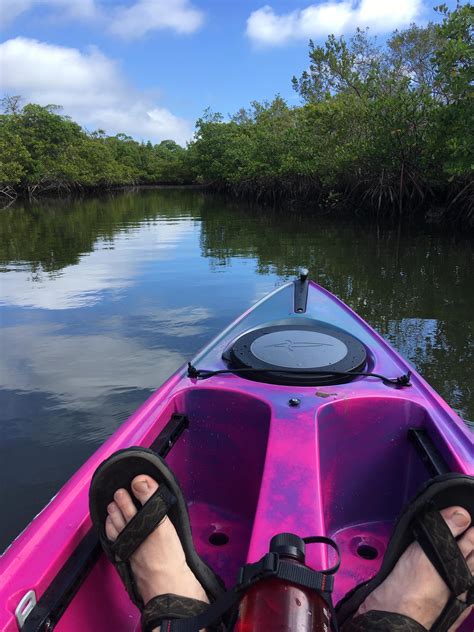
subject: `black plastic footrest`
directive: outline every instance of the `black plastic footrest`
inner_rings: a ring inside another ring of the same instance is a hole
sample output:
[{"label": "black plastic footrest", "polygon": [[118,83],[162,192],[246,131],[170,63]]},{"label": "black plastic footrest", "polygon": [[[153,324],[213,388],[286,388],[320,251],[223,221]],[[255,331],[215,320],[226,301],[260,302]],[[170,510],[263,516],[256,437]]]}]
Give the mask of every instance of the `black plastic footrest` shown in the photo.
[{"label": "black plastic footrest", "polygon": [[451,471],[444,458],[434,444],[425,429],[421,428],[410,428],[408,431],[408,438],[413,444],[417,452],[431,476],[435,476],[445,474]]},{"label": "black plastic footrest", "polygon": [[185,414],[174,413],[171,417],[169,421],[152,444],[151,448],[163,458],[165,458],[176,442],[180,437],[184,431],[189,425],[189,419]]}]

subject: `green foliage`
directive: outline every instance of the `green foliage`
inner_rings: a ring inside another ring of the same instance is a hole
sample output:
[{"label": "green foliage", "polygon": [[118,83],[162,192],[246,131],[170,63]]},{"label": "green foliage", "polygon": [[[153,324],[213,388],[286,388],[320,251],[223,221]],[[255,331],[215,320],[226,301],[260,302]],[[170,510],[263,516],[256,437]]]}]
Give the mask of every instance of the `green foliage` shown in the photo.
[{"label": "green foliage", "polygon": [[434,56],[441,43],[441,38],[434,23],[421,28],[414,25],[402,32],[396,31],[388,41],[388,63],[391,70],[391,75],[400,79],[409,80],[409,85],[418,92],[431,94],[435,98],[441,98],[436,78],[436,66],[434,60]]},{"label": "green foliage", "polygon": [[436,131],[434,135],[433,150],[442,164],[444,172],[449,176],[462,182],[467,174],[471,174],[474,167],[474,111],[473,107],[474,55],[474,7],[468,4],[464,6],[459,5],[455,11],[450,12],[443,5],[437,8],[444,16],[442,23],[436,27],[439,43],[433,57],[436,68],[436,80],[439,90],[445,101],[444,106],[437,112]]},{"label": "green foliage", "polygon": [[167,139],[158,144],[139,143],[125,134],[108,137],[103,130],[87,133],[60,112],[57,106],[24,105],[18,95],[3,99],[5,114],[0,117],[0,189],[14,187],[32,192],[49,189],[164,183],[175,184],[199,182],[257,200],[284,201],[332,206],[341,201],[400,212],[418,208],[429,202],[456,206],[456,216],[474,217],[472,185],[474,112],[472,98],[474,45],[473,40],[474,7],[467,4],[450,11],[444,6],[438,7],[442,22],[394,32],[384,48],[360,29],[350,40],[330,35],[322,46],[309,41],[309,68],[292,82],[303,103],[292,108],[278,95],[271,102],[255,103],[226,120],[221,114],[207,110],[197,122],[195,137],[186,149]]},{"label": "green foliage", "polygon": [[367,31],[358,30],[348,44],[343,37],[337,39],[334,35],[330,35],[323,46],[316,46],[310,39],[309,46],[309,53],[310,61],[309,72],[305,70],[299,80],[294,76],[292,82],[294,88],[306,102],[312,102],[330,99],[332,95],[343,93],[354,93],[360,97],[371,89],[373,80],[379,78],[383,69],[383,58],[380,52],[373,42],[369,39]]},{"label": "green foliage", "polygon": [[0,186],[14,186],[21,182],[25,172],[25,166],[29,163],[31,158],[20,137],[11,126],[7,117],[1,115],[0,120]]},{"label": "green foliage", "polygon": [[269,103],[253,103],[249,110],[241,110],[226,123],[221,116],[208,113],[198,121],[197,134],[189,149],[200,179],[254,197],[275,200],[282,196],[304,202],[332,204],[341,199],[359,202],[377,209],[408,210],[429,202],[446,203],[456,199],[457,209],[469,216],[471,212],[468,194],[471,180],[474,121],[472,103],[473,56],[472,29],[473,8],[467,4],[450,12],[443,7],[444,19],[440,25],[430,24],[422,28],[413,25],[402,32],[396,31],[382,50],[366,31],[358,30],[350,41],[330,35],[322,46],[309,42],[309,67],[299,78],[293,77],[293,87],[303,100],[303,106],[290,108],[279,96]]},{"label": "green foliage", "polygon": [[188,164],[186,150],[170,140],[166,140],[157,145],[139,143],[123,133],[109,138],[102,129],[88,134],[67,117],[62,115],[58,106],[51,105],[44,107],[34,104],[28,104],[22,107],[20,97],[4,97],[2,104],[5,112],[0,118],[0,192],[9,187],[34,193],[49,190],[65,190],[123,185],[166,183],[177,184],[193,181],[195,176]]},{"label": "green foliage", "polygon": [[444,16],[443,22],[435,27],[438,38],[438,47],[434,55],[434,59],[437,69],[437,79],[444,88],[443,92],[451,103],[472,97],[472,83],[474,79],[474,68],[473,64],[474,52],[474,8],[470,3],[463,6],[459,4],[454,12],[450,12],[444,4],[437,8]]}]

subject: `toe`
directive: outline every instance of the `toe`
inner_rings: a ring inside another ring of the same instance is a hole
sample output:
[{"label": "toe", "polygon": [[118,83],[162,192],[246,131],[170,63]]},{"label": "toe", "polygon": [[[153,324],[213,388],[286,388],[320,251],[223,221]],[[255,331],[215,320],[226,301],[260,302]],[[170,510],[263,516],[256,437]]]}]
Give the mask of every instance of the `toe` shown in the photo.
[{"label": "toe", "polygon": [[463,533],[469,526],[471,522],[470,514],[462,507],[454,506],[442,510],[441,514],[449,527],[454,537],[457,537]]},{"label": "toe", "polygon": [[136,515],[137,511],[135,506],[129,493],[124,489],[118,489],[114,495],[114,500],[116,504],[120,510],[127,523]]},{"label": "toe", "polygon": [[465,532],[461,536],[458,541],[458,545],[464,557],[467,559],[474,554],[474,528],[472,527]]},{"label": "toe", "polygon": [[147,502],[151,496],[155,493],[159,486],[157,482],[149,476],[145,475],[139,475],[133,479],[132,484],[132,489],[134,494],[139,501],[143,504]]},{"label": "toe", "polygon": [[114,541],[116,540],[119,534],[119,533],[113,524],[109,514],[106,519],[105,524],[105,529],[106,535],[109,540]]},{"label": "toe", "polygon": [[466,557],[466,560],[468,567],[472,574],[474,574],[474,551],[470,551],[472,552]]},{"label": "toe", "polygon": [[126,525],[126,521],[120,509],[116,503],[113,502],[108,505],[107,509],[109,518],[117,532],[120,533]]}]

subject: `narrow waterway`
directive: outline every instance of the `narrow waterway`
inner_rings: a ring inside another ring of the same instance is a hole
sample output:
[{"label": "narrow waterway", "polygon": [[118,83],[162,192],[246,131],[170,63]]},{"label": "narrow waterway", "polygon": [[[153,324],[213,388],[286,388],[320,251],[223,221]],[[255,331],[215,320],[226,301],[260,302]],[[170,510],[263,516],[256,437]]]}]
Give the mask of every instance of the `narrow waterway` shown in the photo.
[{"label": "narrow waterway", "polygon": [[468,237],[404,226],[397,230],[340,218],[316,217],[282,209],[278,212],[252,208],[196,191],[176,190],[146,190],[84,200],[39,201],[28,206],[17,204],[0,212],[0,323],[1,327],[0,390],[0,504],[3,508],[0,551],[17,535],[87,457],[177,368],[242,311],[273,288],[292,277],[300,264],[309,267],[313,278],[339,296],[393,344],[466,420],[474,418],[472,391],[473,290],[473,247]]}]

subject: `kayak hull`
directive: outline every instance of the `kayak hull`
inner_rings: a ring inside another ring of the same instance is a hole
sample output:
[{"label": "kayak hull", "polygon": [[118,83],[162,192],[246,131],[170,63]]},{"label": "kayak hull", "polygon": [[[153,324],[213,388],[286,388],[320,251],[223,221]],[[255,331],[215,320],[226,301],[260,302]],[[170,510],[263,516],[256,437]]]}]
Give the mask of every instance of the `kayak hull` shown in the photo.
[{"label": "kayak hull", "polygon": [[[195,545],[199,553],[231,586],[242,563],[259,559],[268,549],[269,539],[278,532],[289,531],[303,536],[326,535],[338,541],[343,559],[335,584],[336,601],[356,584],[371,577],[379,568],[395,518],[417,487],[430,477],[430,469],[415,447],[427,439],[431,456],[449,470],[474,475],[472,432],[439,395],[377,334],[349,308],[320,286],[310,281],[304,317],[328,323],[347,331],[365,345],[368,353],[367,370],[394,378],[412,369],[410,387],[394,388],[373,377],[359,377],[345,383],[326,386],[289,386],[253,381],[237,374],[221,374],[204,381],[188,377],[184,366],[153,394],[111,438],[80,469],[1,557],[0,631],[18,630],[15,614],[19,601],[29,591],[34,591],[39,604],[28,618],[26,629],[40,629],[36,621],[51,615],[57,631],[136,630],[138,625],[138,610],[131,604],[112,566],[93,548],[81,554],[81,547],[91,534],[87,495],[92,473],[101,462],[116,450],[134,445],[155,448],[173,413],[187,416],[189,423],[166,458],[181,484],[188,501]],[[212,370],[226,369],[222,356],[232,339],[262,324],[285,318],[303,318],[294,309],[294,285],[290,283],[278,289],[240,317],[193,359],[194,367]],[[64,602],[61,613],[60,581],[76,555],[76,568],[69,571],[74,597]],[[309,548],[308,562],[318,569],[332,563],[324,546]]]}]

